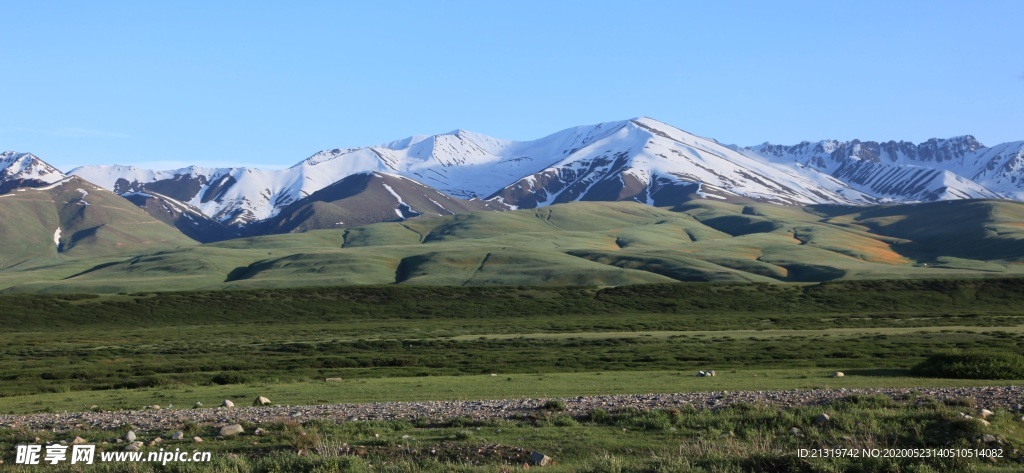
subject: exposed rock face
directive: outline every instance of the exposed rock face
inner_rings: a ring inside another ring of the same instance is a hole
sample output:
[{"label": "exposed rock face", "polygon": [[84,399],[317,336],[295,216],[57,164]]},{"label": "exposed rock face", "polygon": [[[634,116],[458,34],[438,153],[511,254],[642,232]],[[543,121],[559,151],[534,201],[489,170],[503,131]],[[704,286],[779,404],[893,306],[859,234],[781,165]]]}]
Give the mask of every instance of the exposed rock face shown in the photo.
[{"label": "exposed rock face", "polygon": [[1010,198],[1019,200],[1024,197],[1024,142],[1010,142],[987,148],[970,135],[945,139],[932,139],[919,144],[902,141],[877,142],[856,140],[845,142],[826,140],[815,143],[804,142],[791,146],[765,144],[747,148],[777,162],[793,163],[826,173],[848,184],[855,189],[898,202],[944,200],[966,198]]},{"label": "exposed rock face", "polygon": [[0,194],[5,194],[15,189],[41,187],[60,181],[66,177],[62,172],[30,153],[18,153],[11,151],[0,152]]},{"label": "exposed rock face", "polygon": [[194,207],[172,198],[153,192],[128,192],[121,195],[153,217],[176,228],[187,236],[202,243],[215,242],[239,237],[240,235],[237,230],[207,216]]}]

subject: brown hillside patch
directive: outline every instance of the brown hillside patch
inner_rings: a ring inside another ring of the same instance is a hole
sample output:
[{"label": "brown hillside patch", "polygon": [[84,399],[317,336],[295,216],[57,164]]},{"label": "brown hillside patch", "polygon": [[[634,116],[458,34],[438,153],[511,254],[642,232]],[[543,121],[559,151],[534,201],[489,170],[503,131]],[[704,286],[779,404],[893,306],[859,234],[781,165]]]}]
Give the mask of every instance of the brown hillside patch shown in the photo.
[{"label": "brown hillside patch", "polygon": [[910,263],[910,261],[897,253],[887,244],[881,241],[868,239],[858,239],[858,241],[851,243],[847,245],[849,249],[861,253],[865,261],[886,264],[900,265]]}]

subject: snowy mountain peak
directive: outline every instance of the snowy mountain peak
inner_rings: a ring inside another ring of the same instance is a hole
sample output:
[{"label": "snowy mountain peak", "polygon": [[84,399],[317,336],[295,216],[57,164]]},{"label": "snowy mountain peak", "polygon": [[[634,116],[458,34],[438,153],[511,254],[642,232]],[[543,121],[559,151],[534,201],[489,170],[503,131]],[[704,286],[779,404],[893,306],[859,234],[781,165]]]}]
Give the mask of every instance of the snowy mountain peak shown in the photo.
[{"label": "snowy mountain peak", "polygon": [[[372,173],[409,179],[458,199],[489,199],[500,207],[534,207],[578,200],[631,200],[656,205],[673,205],[694,198],[749,200],[795,205],[818,203],[858,204],[885,201],[922,201],[955,198],[1024,198],[1024,141],[987,148],[970,135],[930,140],[923,143],[824,140],[787,146],[768,143],[748,148],[728,146],[645,116],[574,127],[531,141],[503,140],[460,128],[438,135],[417,135],[375,146],[322,150],[284,170],[185,168],[173,171],[152,171],[120,166],[88,166],[72,172],[116,192],[152,191],[193,207],[219,222],[239,226],[274,218],[287,206],[305,201],[317,192],[356,174]],[[379,187],[380,196],[390,196],[385,187]]]},{"label": "snowy mountain peak", "polygon": [[62,172],[30,153],[20,153],[12,151],[5,151],[0,154],[0,195],[13,189],[27,187],[38,187],[58,182],[67,176]]}]

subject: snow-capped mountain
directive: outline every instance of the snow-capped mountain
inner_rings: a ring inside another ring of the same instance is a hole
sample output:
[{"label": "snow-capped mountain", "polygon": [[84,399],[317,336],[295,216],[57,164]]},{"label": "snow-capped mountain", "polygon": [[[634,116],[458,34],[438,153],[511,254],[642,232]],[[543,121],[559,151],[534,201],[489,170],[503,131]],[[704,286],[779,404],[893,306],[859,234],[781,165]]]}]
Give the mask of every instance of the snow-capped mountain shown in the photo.
[{"label": "snow-capped mountain", "polygon": [[59,181],[66,177],[62,172],[30,153],[18,153],[11,151],[0,152],[0,195],[17,188],[45,186]]},{"label": "snow-capped mountain", "polygon": [[120,195],[137,206],[156,219],[174,227],[189,237],[202,243],[220,241],[239,237],[240,235],[237,230],[209,217],[196,208],[172,198],[152,191],[148,192],[128,192]]},{"label": "snow-capped mountain", "polygon": [[529,207],[573,200],[635,200],[666,205],[690,195],[750,198],[788,204],[869,202],[873,199],[826,175],[751,157],[708,139],[694,136],[654,120],[642,118],[567,129],[538,140],[520,142],[497,139],[462,130],[431,136],[416,136],[378,146],[321,151],[287,169],[271,171],[244,168],[210,169],[195,166],[171,171],[151,171],[128,166],[88,166],[75,169],[72,173],[119,193],[152,191],[177,199],[226,224],[242,226],[276,216],[281,209],[354,173],[378,172],[404,176],[458,198],[486,197],[508,208]]},{"label": "snow-capped mountain", "polygon": [[826,140],[815,143],[805,142],[791,146],[764,144],[746,149],[775,162],[794,164],[827,173],[866,193],[894,201],[924,201],[969,198],[1006,198],[1024,201],[1024,141],[1006,143],[987,148],[970,135],[945,139],[932,139],[920,144],[901,141],[878,142],[854,140],[849,142]]},{"label": "snow-capped mountain", "polygon": [[602,137],[608,124],[566,130],[539,140],[524,142],[501,140],[462,130],[431,136],[416,136],[378,146],[321,151],[287,169],[271,171],[242,168],[218,169],[191,167],[170,171],[151,171],[128,166],[87,166],[74,169],[70,172],[119,193],[153,190],[199,208],[207,215],[230,225],[243,225],[273,217],[284,207],[350,175],[363,172],[389,173],[411,178],[454,197],[465,199],[488,196],[509,183],[548,165]]},{"label": "snow-capped mountain", "polygon": [[[579,200],[630,200],[660,206],[677,204],[692,199],[750,200],[789,205],[827,203],[856,205],[883,202],[912,202],[972,198],[1004,198],[1024,200],[1024,141],[986,147],[970,136],[930,140],[924,143],[853,141],[806,142],[791,146],[765,144],[747,148],[728,146],[646,117],[567,129],[533,141],[504,140],[462,130],[431,136],[416,136],[376,146],[320,151],[287,169],[207,168],[195,166],[169,171],[154,171],[128,166],[84,166],[70,173],[123,195],[153,195],[165,199],[159,206],[193,210],[177,212],[172,220],[187,220],[195,211],[247,234],[264,229],[336,228],[333,216],[347,216],[342,221],[365,223],[385,219],[402,220],[421,210],[404,213],[402,204],[438,202],[459,212],[484,207],[496,210],[536,207]],[[366,199],[353,197],[361,191],[382,196],[388,205],[361,214],[355,206],[365,206]],[[53,173],[42,166],[8,165],[24,175],[50,179]],[[437,197],[480,200],[475,205],[459,206]],[[420,185],[395,187],[387,181],[404,177]],[[377,176],[373,179],[346,179],[361,174]],[[384,189],[391,188],[398,197],[390,199]],[[4,153],[6,162],[22,155]],[[330,187],[331,191],[309,200],[315,194]],[[311,217],[317,212],[325,212],[332,217]],[[289,208],[286,216],[273,220]]]},{"label": "snow-capped mountain", "polygon": [[255,224],[246,230],[252,233],[280,233],[364,225],[385,221],[403,220],[419,216],[444,216],[486,210],[499,211],[505,208],[493,202],[476,199],[465,200],[452,197],[412,179],[390,173],[364,172],[351,175],[283,208],[275,217]]},{"label": "snow-capped mountain", "polygon": [[785,204],[839,203],[852,204],[873,201],[872,197],[853,190],[843,182],[818,172],[774,163],[744,154],[713,140],[693,135],[649,118],[639,118],[605,125],[606,133],[574,150],[556,163],[524,177],[496,192],[492,198],[516,207],[527,208],[579,200],[604,201],[633,200],[654,205],[673,205],[693,197],[722,199],[743,198]]}]

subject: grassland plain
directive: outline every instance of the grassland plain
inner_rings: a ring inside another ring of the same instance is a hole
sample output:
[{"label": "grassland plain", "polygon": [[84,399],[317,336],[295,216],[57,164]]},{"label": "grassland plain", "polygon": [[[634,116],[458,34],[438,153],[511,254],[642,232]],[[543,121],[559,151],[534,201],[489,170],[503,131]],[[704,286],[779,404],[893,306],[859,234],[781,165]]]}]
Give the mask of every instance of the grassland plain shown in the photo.
[{"label": "grassland plain", "polygon": [[[908,369],[933,353],[960,349],[1024,354],[1024,279],[849,281],[810,284],[693,283],[611,287],[493,287],[371,286],[98,295],[11,294],[0,297],[0,413],[136,409],[151,404],[184,408],[264,395],[281,404],[501,398],[546,398],[589,394],[817,388],[964,386],[1019,384],[1020,380],[954,380],[910,377]],[[510,421],[300,423],[286,420],[268,427],[269,437],[214,440],[207,425],[167,426],[204,435],[219,458],[211,467],[177,466],[159,471],[370,471],[498,471],[521,467],[523,450],[544,450],[560,461],[553,471],[943,471],[963,471],[975,467],[1012,468],[1008,457],[993,463],[978,459],[813,460],[795,457],[798,448],[826,445],[939,446],[983,447],[979,436],[995,435],[1008,452],[1023,445],[1016,414],[1000,411],[989,428],[963,422],[957,415],[975,408],[925,400],[921,402],[851,401],[829,411],[838,424],[826,428],[813,423],[822,407],[736,407],[725,411],[593,413],[577,418],[556,412]],[[0,441],[8,445],[1,457],[10,465],[13,443],[57,434],[4,428]],[[101,466],[97,471],[151,471],[146,465]],[[81,429],[82,438],[110,440],[118,434]],[[695,371],[717,369],[716,378],[696,378]],[[836,369],[848,376],[829,378]]]},{"label": "grassland plain", "polygon": [[[517,285],[542,286],[611,286],[689,281],[746,282],[815,282],[844,279],[968,278],[1024,274],[1024,203],[1004,201],[963,201],[864,207],[813,206],[799,207],[700,201],[669,209],[627,202],[578,202],[510,212],[481,212],[433,218],[421,218],[342,229],[236,239],[207,245],[183,244],[161,249],[133,248],[85,261],[86,256],[69,253],[27,262],[0,270],[0,288],[6,292],[96,293],[108,294],[162,291],[241,289],[380,284],[450,286]],[[13,258],[5,253],[23,252],[16,234],[1,236],[0,257]]]},{"label": "grassland plain", "polygon": [[1024,279],[984,279],[980,280],[854,281],[807,285],[694,283],[610,288],[418,287],[384,286],[90,296],[11,295],[0,297],[0,351],[3,374],[0,396],[94,390],[271,381],[304,381],[333,377],[347,378],[611,371],[688,371],[703,368],[906,368],[930,354],[944,350],[978,348],[1019,353],[1024,343],[1021,304],[1024,300]]}]

